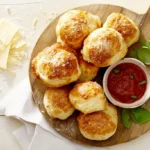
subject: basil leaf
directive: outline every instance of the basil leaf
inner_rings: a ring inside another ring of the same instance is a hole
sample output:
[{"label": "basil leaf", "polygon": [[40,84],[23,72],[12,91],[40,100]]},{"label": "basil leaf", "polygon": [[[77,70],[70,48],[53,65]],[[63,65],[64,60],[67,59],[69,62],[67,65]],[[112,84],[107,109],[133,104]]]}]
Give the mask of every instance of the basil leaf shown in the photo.
[{"label": "basil leaf", "polygon": [[145,48],[143,47],[138,49],[137,48],[137,53],[138,59],[142,61],[144,63],[148,65],[150,65],[150,49],[149,48]]},{"label": "basil leaf", "polygon": [[131,126],[130,119],[129,110],[127,109],[123,109],[121,113],[121,119],[123,124],[126,128],[130,128]]},{"label": "basil leaf", "polygon": [[132,49],[134,50],[130,50],[128,56],[129,54],[129,57],[137,58],[137,49]]},{"label": "basil leaf", "polygon": [[133,113],[130,113],[131,118],[134,123],[139,124],[139,123],[136,119]]},{"label": "basil leaf", "polygon": [[119,73],[120,71],[120,69],[118,68],[116,68],[114,69],[113,70],[114,73]]},{"label": "basil leaf", "polygon": [[150,112],[147,110],[143,108],[134,108],[136,109],[131,109],[131,117],[134,122],[138,124],[142,124],[150,121]]},{"label": "basil leaf", "polygon": [[130,74],[130,79],[134,79],[134,75],[132,74]]},{"label": "basil leaf", "polygon": [[141,45],[150,49],[150,41],[145,40],[141,40],[140,43]]},{"label": "basil leaf", "polygon": [[147,83],[146,80],[144,80],[138,83],[140,84],[137,85],[142,85]]},{"label": "basil leaf", "polygon": [[132,95],[131,98],[136,99],[138,98],[136,95]]}]

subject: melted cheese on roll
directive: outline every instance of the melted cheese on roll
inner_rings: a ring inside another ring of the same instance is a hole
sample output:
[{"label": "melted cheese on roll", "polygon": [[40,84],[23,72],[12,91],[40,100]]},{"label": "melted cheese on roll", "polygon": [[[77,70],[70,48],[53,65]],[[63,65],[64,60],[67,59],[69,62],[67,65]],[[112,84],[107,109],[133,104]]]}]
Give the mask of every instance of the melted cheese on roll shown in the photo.
[{"label": "melted cheese on roll", "polygon": [[74,86],[69,95],[69,98],[71,103],[74,107],[75,108],[80,111],[86,114],[102,110],[106,109],[107,105],[107,101],[102,88],[98,83],[91,81],[86,81],[88,82],[79,83]]},{"label": "melted cheese on roll", "polygon": [[46,91],[44,95],[43,102],[45,109],[50,117],[55,118],[61,119],[62,120],[66,119],[73,114],[74,110],[75,110],[71,104],[69,100],[69,96],[70,88],[68,87],[62,87],[60,88],[50,88]]},{"label": "melted cheese on roll", "polygon": [[89,63],[83,59],[82,55],[79,55],[78,57],[79,67],[80,65],[81,74],[78,80],[77,79],[78,82],[89,81],[95,78],[99,70],[99,67],[94,66],[93,64]]},{"label": "melted cheese on roll", "polygon": [[98,16],[93,15],[90,13],[85,11],[77,10],[70,10],[61,16],[56,27],[56,31],[57,39],[58,42],[63,42],[65,43],[72,48],[76,50],[80,50],[82,48],[84,39],[93,31],[98,28],[101,27],[101,22]]},{"label": "melted cheese on roll", "polygon": [[134,43],[138,41],[140,33],[138,26],[129,18],[123,15],[124,14],[117,13],[113,13],[109,16],[108,17],[104,25],[104,27],[111,28],[112,28],[116,30],[120,33],[121,33],[128,47],[130,46]]},{"label": "melted cheese on roll", "polygon": [[86,138],[90,140],[97,140],[97,141],[101,140],[105,140],[109,138],[115,134],[117,128],[118,120],[117,111],[116,107],[110,104],[109,103],[106,110],[95,112],[90,114],[86,114],[80,113],[80,114],[77,118],[80,131],[82,135]]},{"label": "melted cheese on roll", "polygon": [[113,64],[117,62],[125,56],[127,52],[127,46],[121,34],[115,30],[110,28],[100,28],[91,33],[85,40],[84,42],[84,46],[81,52],[84,60],[89,62],[93,64],[98,67],[105,67]]},{"label": "melted cheese on roll", "polygon": [[38,78],[46,85],[50,87],[60,87],[68,84],[77,80],[79,77],[81,73],[78,62],[77,58],[73,53],[72,54],[73,50],[66,46],[61,43],[56,43],[51,46],[46,48],[42,51],[33,59],[32,63],[32,67],[33,71],[37,77]]}]

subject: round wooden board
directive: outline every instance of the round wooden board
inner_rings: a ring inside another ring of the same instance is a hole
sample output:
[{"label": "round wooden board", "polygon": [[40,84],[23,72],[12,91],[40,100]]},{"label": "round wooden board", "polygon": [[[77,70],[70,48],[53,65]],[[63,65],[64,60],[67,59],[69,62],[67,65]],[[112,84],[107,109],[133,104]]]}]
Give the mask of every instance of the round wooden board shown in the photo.
[{"label": "round wooden board", "polygon": [[[40,82],[33,74],[33,73],[30,66],[29,73],[30,81],[33,93],[33,98],[34,102],[38,105],[40,110],[47,119],[49,122],[50,126],[63,135],[71,140],[85,144],[102,147],[107,146],[115,145],[120,143],[124,143],[136,138],[145,133],[150,129],[150,122],[142,125],[138,125],[133,123],[130,129],[125,128],[121,122],[120,117],[120,111],[118,107],[118,113],[119,121],[117,130],[114,136],[113,136],[107,140],[103,141],[92,141],[87,139],[82,136],[78,128],[76,117],[78,114],[77,110],[69,119],[68,119],[64,121],[59,120],[50,118],[45,111],[42,103],[43,95],[47,87]],[[141,31],[141,35],[140,38],[150,40],[150,34],[149,30],[150,20],[150,8],[146,14],[136,14],[136,13],[129,10],[128,9],[117,6],[109,5],[96,4],[94,5],[90,5],[77,8],[74,9],[77,9],[84,10],[92,13],[99,16],[103,23],[104,23],[109,14],[113,12],[119,12],[127,16],[136,22],[139,26]],[[48,26],[42,34],[36,44],[32,53],[31,60],[44,48],[51,45],[56,42],[56,39],[55,28],[59,18],[58,16],[56,19],[52,21],[52,23],[48,25]],[[101,69],[101,70],[98,75],[98,76],[95,80],[101,84],[104,69]],[[142,107],[144,107],[150,110],[150,101],[149,101]],[[98,81],[96,80],[99,79]]]}]

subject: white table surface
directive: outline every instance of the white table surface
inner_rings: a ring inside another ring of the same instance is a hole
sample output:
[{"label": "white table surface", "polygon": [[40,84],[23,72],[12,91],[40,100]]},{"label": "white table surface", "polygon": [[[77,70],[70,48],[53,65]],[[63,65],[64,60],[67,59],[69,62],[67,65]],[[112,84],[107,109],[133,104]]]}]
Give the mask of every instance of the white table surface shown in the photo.
[{"label": "white table surface", "polygon": [[[12,0],[0,0],[0,18],[4,18],[9,20],[13,22],[19,26],[24,32],[25,37],[28,45],[28,55],[27,59],[23,62],[23,66],[17,69],[17,71],[16,75],[12,75],[8,72],[0,73],[4,78],[6,82],[6,86],[4,88],[2,79],[0,79],[0,90],[2,90],[3,94],[2,95],[0,91],[0,100],[1,99],[13,88],[25,78],[28,74],[28,65],[33,46],[34,46],[38,38],[42,32],[48,24],[54,18],[60,13],[66,10],[79,6],[92,3],[109,3],[118,5],[123,6],[139,13],[145,13],[148,8],[150,5],[150,0],[138,0],[140,1],[134,0],[98,0]],[[22,123],[16,119],[12,118],[8,118],[3,116],[0,116],[0,150],[19,150],[21,149],[14,136],[12,133],[22,125]],[[144,148],[148,149],[148,145],[146,145],[140,146],[140,139],[138,142],[139,147],[136,148],[136,150],[141,150]],[[36,18],[37,22],[36,29],[33,29],[33,22]],[[7,11],[8,7],[10,8],[11,14],[10,16]],[[115,150],[119,150],[119,146],[117,146]],[[148,132],[148,138],[150,138],[150,134]]]}]

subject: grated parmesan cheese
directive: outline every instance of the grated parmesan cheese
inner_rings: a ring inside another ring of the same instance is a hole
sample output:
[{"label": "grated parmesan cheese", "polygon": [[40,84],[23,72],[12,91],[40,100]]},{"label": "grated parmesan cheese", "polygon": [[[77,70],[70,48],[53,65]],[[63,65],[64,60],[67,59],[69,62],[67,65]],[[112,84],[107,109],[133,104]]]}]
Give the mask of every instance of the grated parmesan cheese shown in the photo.
[{"label": "grated parmesan cheese", "polygon": [[0,20],[0,50],[1,48],[0,55],[0,68],[3,69],[11,71],[9,67],[21,65],[23,59],[26,55],[26,52],[27,46],[19,29],[17,26],[6,20],[2,20],[1,22]]}]

